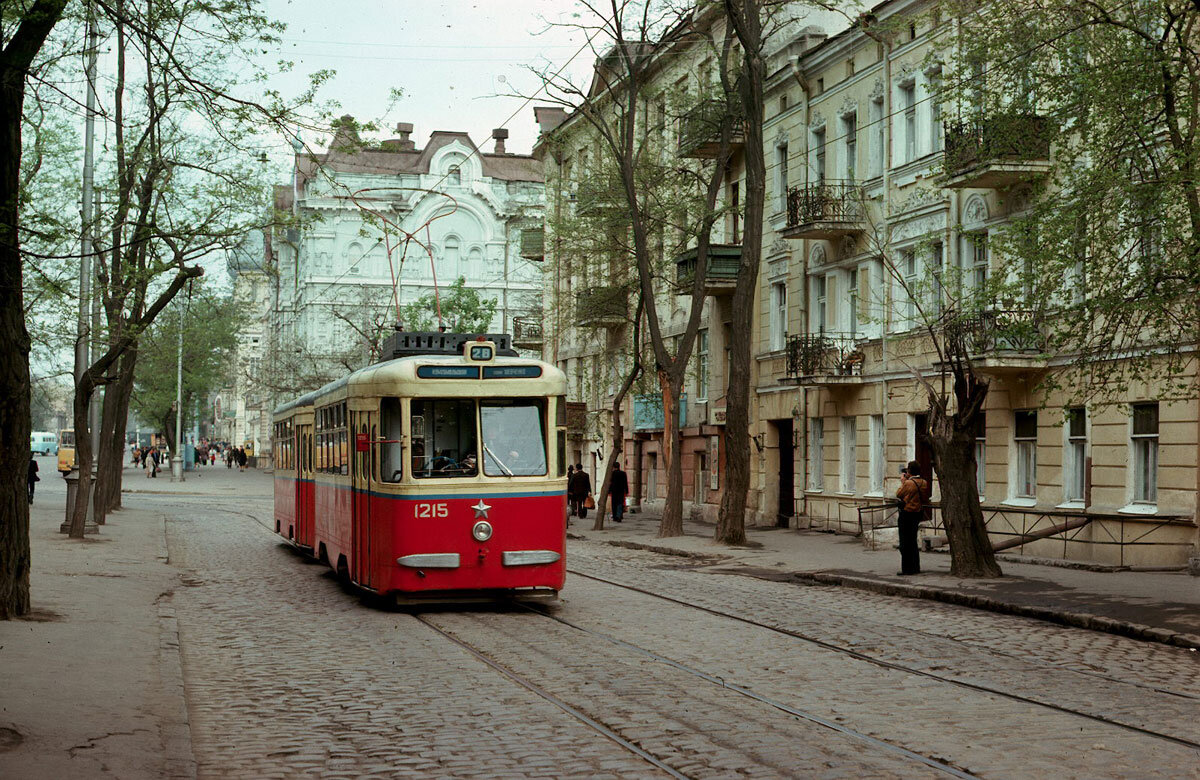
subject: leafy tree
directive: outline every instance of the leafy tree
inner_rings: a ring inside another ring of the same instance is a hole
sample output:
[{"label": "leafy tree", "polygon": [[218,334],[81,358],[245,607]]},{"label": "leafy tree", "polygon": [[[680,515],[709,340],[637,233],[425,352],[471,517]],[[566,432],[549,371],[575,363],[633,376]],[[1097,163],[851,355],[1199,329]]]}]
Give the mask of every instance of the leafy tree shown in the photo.
[{"label": "leafy tree", "polygon": [[23,147],[22,128],[27,81],[51,32],[63,15],[67,0],[36,0],[27,3],[5,4],[0,16],[0,144],[0,291],[0,343],[7,345],[0,353],[0,551],[0,619],[10,619],[30,612],[29,508],[25,494],[24,473],[27,464],[30,427],[30,336],[26,327],[19,208],[21,195]]},{"label": "leafy tree", "polygon": [[442,293],[428,293],[401,307],[401,320],[407,329],[413,331],[435,331],[440,325],[450,332],[463,333],[485,333],[489,331],[497,308],[496,301],[480,294],[477,290],[467,288],[465,277],[460,277]]},{"label": "leafy tree", "polygon": [[183,335],[183,421],[186,430],[192,412],[221,386],[227,376],[243,314],[232,297],[220,295],[201,285],[195,294],[182,295],[165,315],[158,319],[143,335],[140,342],[138,367],[131,398],[132,408],[145,420],[153,422],[164,432],[172,452],[176,451],[176,411],[178,340],[181,326]]},{"label": "leafy tree", "polygon": [[[587,161],[577,159],[575,209],[556,208],[551,221],[560,262],[572,242],[592,243],[595,251],[578,253],[583,278],[598,281],[609,290],[598,301],[606,318],[628,318],[631,308],[612,293],[635,288],[644,305],[645,330],[664,410],[663,453],[668,474],[667,497],[658,535],[674,536],[682,533],[683,489],[679,405],[704,307],[708,251],[715,223],[723,211],[718,203],[731,151],[735,116],[729,102],[735,77],[730,70],[733,35],[727,26],[719,41],[713,37],[712,13],[705,15],[702,23],[690,23],[695,8],[650,2],[636,6],[613,3],[606,9],[588,5],[589,17],[578,24],[588,30],[598,61],[590,88],[577,87],[558,73],[542,75],[546,97],[574,110],[573,126],[587,128],[595,144]],[[654,104],[661,57],[672,57],[671,47],[685,43],[713,50],[718,80],[705,95],[674,95],[671,106]],[[712,109],[703,114],[718,145],[715,158],[703,161],[682,160],[663,143],[668,107],[676,119],[704,104]],[[671,333],[655,301],[677,294],[686,296],[686,322],[680,334]],[[664,272],[673,271],[671,260],[690,246],[696,246],[696,270],[690,283],[678,288]],[[553,148],[558,142],[553,136],[547,143]]]}]

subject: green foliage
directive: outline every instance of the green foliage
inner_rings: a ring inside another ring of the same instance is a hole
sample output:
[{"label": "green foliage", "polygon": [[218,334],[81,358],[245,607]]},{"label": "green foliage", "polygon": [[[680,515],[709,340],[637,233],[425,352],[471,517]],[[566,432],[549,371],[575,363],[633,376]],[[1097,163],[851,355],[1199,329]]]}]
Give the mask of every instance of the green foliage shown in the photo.
[{"label": "green foliage", "polygon": [[[478,291],[466,287],[465,277],[461,277],[442,291],[440,296],[441,322],[449,332],[466,333],[485,333],[490,329],[497,307],[496,301],[481,295]],[[408,331],[433,331],[438,329],[438,302],[433,293],[428,293],[401,307],[401,320]]]},{"label": "green foliage", "polygon": [[[1200,121],[1200,52],[1194,4],[1183,0],[1103,1],[1085,4],[1023,4],[1011,14],[1001,2],[980,10],[974,2],[948,5],[962,16],[961,35],[947,37],[940,55],[948,58],[958,78],[949,79],[943,114],[949,119],[1021,126],[1013,118],[1037,118],[1052,142],[1051,170],[1044,178],[1001,192],[1000,206],[1010,213],[1010,226],[991,235],[992,249],[1001,266],[991,292],[997,305],[1031,310],[1045,332],[1049,352],[1067,357],[1075,370],[1072,383],[1089,393],[1123,392],[1134,378],[1177,376],[1190,360],[1190,347],[1200,339]],[[1014,132],[991,143],[1001,149],[1029,142],[1029,134]]]},{"label": "green foliage", "polygon": [[185,428],[199,400],[203,403],[211,393],[227,383],[229,373],[240,369],[229,364],[243,323],[240,311],[232,297],[219,294],[201,285],[192,296],[183,295],[142,335],[131,404],[143,419],[159,424],[173,416],[176,397],[180,308],[183,312],[183,407]]}]

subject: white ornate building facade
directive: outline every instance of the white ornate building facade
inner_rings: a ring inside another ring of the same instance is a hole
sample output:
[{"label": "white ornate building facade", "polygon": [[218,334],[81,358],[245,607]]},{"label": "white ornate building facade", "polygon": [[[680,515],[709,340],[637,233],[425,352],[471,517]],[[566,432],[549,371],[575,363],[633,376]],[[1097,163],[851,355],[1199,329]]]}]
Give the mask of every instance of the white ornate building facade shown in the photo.
[{"label": "white ornate building facade", "polygon": [[[494,151],[484,152],[463,132],[434,131],[422,150],[410,138],[412,124],[397,125],[397,138],[375,143],[359,139],[352,117],[342,117],[326,153],[297,152],[291,185],[276,187],[275,208],[296,218],[296,228],[276,232],[267,251],[276,272],[271,300],[269,371],[277,400],[313,389],[324,380],[366,364],[397,321],[400,307],[464,278],[466,288],[497,303],[489,332],[513,332],[514,321],[540,323],[542,281],[537,251],[521,256],[520,241],[523,227],[540,224],[543,194],[541,163],[531,157],[504,151],[505,129],[493,131]],[[540,340],[521,342],[522,348],[540,350]]]}]

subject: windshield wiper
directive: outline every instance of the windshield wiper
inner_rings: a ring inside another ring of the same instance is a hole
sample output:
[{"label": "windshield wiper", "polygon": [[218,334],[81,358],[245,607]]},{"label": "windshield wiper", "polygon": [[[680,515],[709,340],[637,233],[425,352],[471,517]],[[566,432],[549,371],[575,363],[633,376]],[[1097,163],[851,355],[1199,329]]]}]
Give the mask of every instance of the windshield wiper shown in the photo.
[{"label": "windshield wiper", "polygon": [[483,448],[486,454],[491,457],[494,462],[504,471],[507,476],[515,476],[513,472],[494,454],[486,444],[484,444]]}]

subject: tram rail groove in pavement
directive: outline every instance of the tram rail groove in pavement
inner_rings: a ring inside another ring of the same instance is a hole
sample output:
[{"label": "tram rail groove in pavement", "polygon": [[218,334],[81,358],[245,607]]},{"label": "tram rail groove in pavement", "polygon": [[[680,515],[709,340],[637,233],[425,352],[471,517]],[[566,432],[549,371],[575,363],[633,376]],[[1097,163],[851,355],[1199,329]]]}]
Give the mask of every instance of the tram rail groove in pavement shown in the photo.
[{"label": "tram rail groove in pavement", "polygon": [[568,568],[570,574],[698,610],[716,616],[726,618],[788,636],[885,668],[935,680],[967,689],[994,695],[1034,706],[1042,707],[1091,720],[1200,751],[1200,742],[1189,740],[1064,706],[1042,701],[989,686],[958,680],[884,660],[829,642],[731,613],[702,606],[646,589]]},{"label": "tram rail groove in pavement", "polygon": [[763,696],[735,683],[602,632],[587,628],[557,615],[551,614],[534,606],[517,601],[511,602],[529,611],[647,657],[704,680],[723,689],[731,691],[799,718],[827,728],[885,751],[897,753],[904,757],[960,778],[974,778],[978,776],[947,763],[929,757],[903,747],[863,733],[801,709],[792,707],[769,697]]},{"label": "tram rail groove in pavement", "polygon": [[678,780],[691,780],[689,776],[681,773],[650,753],[634,744],[603,724],[562,700],[524,677],[493,660],[469,643],[435,625],[422,615],[413,614],[414,619],[465,650],[479,661],[570,715],[602,735],[645,760]]}]

